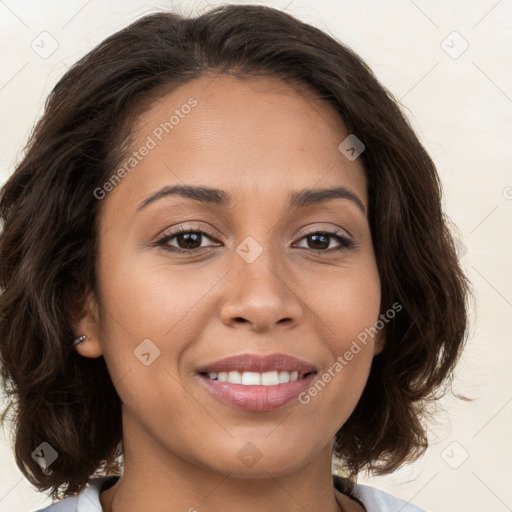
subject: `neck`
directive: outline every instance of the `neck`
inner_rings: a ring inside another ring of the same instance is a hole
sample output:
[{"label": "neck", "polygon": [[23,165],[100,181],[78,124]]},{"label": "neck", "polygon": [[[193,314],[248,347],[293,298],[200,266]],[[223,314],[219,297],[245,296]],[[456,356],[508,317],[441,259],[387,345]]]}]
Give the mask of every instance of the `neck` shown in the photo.
[{"label": "neck", "polygon": [[[281,461],[277,465],[270,454],[261,454],[259,460],[250,468],[245,467],[237,457],[228,458],[229,464],[215,461],[207,461],[199,454],[188,453],[180,458],[179,445],[172,451],[141,431],[134,432],[138,427],[132,424],[124,429],[124,473],[113,486],[100,493],[100,501],[104,512],[136,512],[143,510],[174,512],[182,511],[221,512],[240,510],[247,512],[283,512],[302,512],[306,510],[321,510],[325,512],[357,512],[365,510],[352,500],[335,489],[331,472],[332,454],[332,443],[327,444],[316,456],[293,459],[298,454],[292,454],[287,464]],[[202,459],[194,458],[197,454]]]}]

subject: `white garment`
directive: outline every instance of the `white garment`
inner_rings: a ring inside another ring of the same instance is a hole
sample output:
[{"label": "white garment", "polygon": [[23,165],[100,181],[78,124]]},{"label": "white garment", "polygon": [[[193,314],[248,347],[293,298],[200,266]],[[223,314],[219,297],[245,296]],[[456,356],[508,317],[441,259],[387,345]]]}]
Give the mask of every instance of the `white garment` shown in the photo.
[{"label": "white garment", "polygon": [[[102,512],[101,504],[99,499],[99,495],[105,482],[111,479],[117,480],[118,477],[101,477],[91,479],[87,487],[77,495],[68,497],[43,509],[40,509],[34,512]],[[400,499],[394,497],[389,494],[375,488],[366,485],[356,484],[354,492],[355,496],[363,503],[368,512],[426,512],[425,510]]]}]

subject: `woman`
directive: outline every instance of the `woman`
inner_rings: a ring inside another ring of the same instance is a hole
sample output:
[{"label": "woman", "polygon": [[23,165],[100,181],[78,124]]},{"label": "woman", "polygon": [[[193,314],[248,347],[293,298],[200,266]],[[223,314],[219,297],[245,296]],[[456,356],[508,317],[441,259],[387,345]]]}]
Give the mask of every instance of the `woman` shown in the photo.
[{"label": "woman", "polygon": [[53,89],[23,159],[1,191],[0,343],[3,384],[17,405],[14,420],[16,462],[32,484],[62,501],[47,511],[233,510],[416,511],[421,509],[355,480],[364,468],[383,475],[422,455],[428,444],[422,419],[429,403],[449,380],[467,336],[467,281],[461,270],[442,209],[439,179],[434,165],[392,97],[358,56],[332,37],[280,11],[262,6],[227,4],[190,20],[174,13],[150,14],[108,38],[72,67]]}]

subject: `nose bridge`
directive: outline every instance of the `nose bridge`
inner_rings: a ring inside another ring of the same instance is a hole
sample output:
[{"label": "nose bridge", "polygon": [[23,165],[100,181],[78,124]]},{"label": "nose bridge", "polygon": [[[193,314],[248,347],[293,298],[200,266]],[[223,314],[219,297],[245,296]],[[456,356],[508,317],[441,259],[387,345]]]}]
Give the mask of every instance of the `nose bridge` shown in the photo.
[{"label": "nose bridge", "polygon": [[287,263],[283,260],[284,254],[279,254],[280,248],[276,247],[276,242],[273,238],[271,233],[265,233],[263,231],[246,236],[236,247],[233,261],[234,269],[240,278],[240,281],[251,282],[252,289],[261,288],[260,292],[266,291],[272,295],[278,294],[284,285],[282,274]]},{"label": "nose bridge", "polygon": [[275,282],[280,280],[279,272],[278,268],[282,270],[285,264],[282,260],[283,255],[279,255],[274,243],[269,236],[258,235],[258,239],[253,236],[247,236],[236,248],[236,255],[233,262],[234,269],[246,282],[250,281],[254,285],[259,283],[264,284],[265,288],[272,287],[275,293],[282,286]]},{"label": "nose bridge", "polygon": [[300,301],[294,292],[287,269],[285,256],[270,235],[260,232],[254,236],[250,235],[245,237],[236,247],[233,257],[233,268],[231,274],[231,284],[223,308],[223,321],[228,323],[242,319],[252,324],[256,329],[264,329],[280,321],[295,323],[299,320],[302,314],[302,307]]},{"label": "nose bridge", "polygon": [[278,253],[281,248],[277,247],[275,226],[270,225],[279,214],[273,205],[278,204],[269,197],[265,198],[260,194],[264,206],[253,204],[249,201],[245,201],[239,218],[244,220],[237,225],[238,233],[241,239],[236,247],[233,263],[236,269],[241,271],[244,276],[250,279],[253,275],[262,277],[273,270],[283,265],[283,254]]}]

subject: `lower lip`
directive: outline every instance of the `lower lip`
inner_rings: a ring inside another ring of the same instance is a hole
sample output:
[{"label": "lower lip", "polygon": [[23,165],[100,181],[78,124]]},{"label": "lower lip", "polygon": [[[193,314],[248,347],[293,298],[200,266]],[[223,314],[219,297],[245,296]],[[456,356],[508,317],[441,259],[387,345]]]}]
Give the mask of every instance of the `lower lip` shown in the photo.
[{"label": "lower lip", "polygon": [[317,373],[313,373],[305,377],[292,382],[269,386],[233,384],[210,379],[206,376],[200,374],[201,381],[205,384],[207,388],[216,398],[225,403],[236,408],[254,411],[267,411],[276,409],[282,407],[296,399],[298,395],[307,389]]}]

